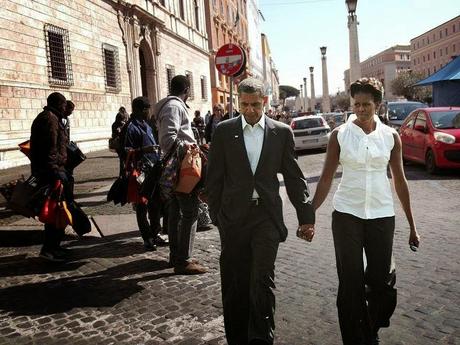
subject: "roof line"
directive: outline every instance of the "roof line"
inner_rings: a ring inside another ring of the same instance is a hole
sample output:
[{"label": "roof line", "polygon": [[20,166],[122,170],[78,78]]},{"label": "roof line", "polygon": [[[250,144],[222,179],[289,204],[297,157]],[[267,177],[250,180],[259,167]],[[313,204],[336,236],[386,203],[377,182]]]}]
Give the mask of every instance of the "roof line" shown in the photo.
[{"label": "roof line", "polygon": [[428,33],[429,32],[434,30],[445,24],[458,18],[460,18],[460,14],[459,16],[457,16],[440,24],[437,26],[419,35],[409,40],[412,41]]}]

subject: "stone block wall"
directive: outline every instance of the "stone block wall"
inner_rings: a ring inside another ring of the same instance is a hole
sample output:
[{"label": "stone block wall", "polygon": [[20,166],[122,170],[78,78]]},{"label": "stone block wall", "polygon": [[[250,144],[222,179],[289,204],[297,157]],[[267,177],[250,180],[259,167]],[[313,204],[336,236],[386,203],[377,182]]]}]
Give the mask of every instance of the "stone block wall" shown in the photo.
[{"label": "stone block wall", "polygon": [[[174,66],[175,74],[184,74],[188,71],[192,72],[193,80],[194,98],[187,101],[187,103],[190,107],[190,115],[193,115],[195,110],[200,110],[202,116],[204,116],[208,110],[211,110],[211,88],[210,77],[209,58],[208,54],[189,45],[190,44],[183,43],[167,33],[162,33],[162,39],[163,43],[160,58],[159,78],[160,84],[161,96],[164,97],[168,94],[167,85],[168,85],[166,69],[166,65],[170,65]],[[205,75],[206,81],[206,99],[202,99],[201,88],[201,84],[200,77]]]},{"label": "stone block wall", "polygon": [[[27,163],[27,159],[17,150],[17,144],[29,138],[32,121],[46,103],[47,95],[55,91],[61,92],[77,106],[71,119],[71,139],[77,141],[84,150],[93,150],[107,147],[107,139],[110,135],[110,126],[120,106],[125,105],[129,111],[130,93],[126,61],[126,52],[122,40],[116,12],[106,2],[98,0],[34,0],[8,0],[2,2],[0,9],[0,169]],[[67,87],[50,85],[48,75],[47,56],[44,25],[51,24],[68,30],[74,85]],[[106,90],[102,47],[103,43],[118,47],[120,79],[120,92],[110,92]]]}]

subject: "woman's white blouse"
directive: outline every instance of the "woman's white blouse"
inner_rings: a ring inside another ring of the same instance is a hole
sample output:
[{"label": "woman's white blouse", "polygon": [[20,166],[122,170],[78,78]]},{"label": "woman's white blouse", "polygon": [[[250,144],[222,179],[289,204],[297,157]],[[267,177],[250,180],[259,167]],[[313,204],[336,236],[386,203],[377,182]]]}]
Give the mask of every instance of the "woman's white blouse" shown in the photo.
[{"label": "woman's white blouse", "polygon": [[351,214],[362,219],[371,219],[394,216],[394,206],[391,188],[387,173],[387,168],[391,152],[394,146],[394,129],[381,123],[378,116],[374,116],[377,128],[368,135],[352,121],[357,117],[352,115],[344,125],[340,127],[337,136],[340,149],[340,163],[343,168],[341,181],[333,199],[333,208],[338,211]]}]

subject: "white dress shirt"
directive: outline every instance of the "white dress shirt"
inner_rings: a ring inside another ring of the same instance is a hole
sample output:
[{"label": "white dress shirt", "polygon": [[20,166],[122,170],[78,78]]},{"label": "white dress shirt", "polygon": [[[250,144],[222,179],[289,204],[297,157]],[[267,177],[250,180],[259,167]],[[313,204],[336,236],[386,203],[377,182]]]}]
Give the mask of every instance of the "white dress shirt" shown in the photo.
[{"label": "white dress shirt", "polygon": [[392,150],[394,146],[394,136],[395,130],[381,123],[378,116],[373,116],[377,126],[371,134],[366,134],[360,127],[353,123],[354,117],[350,117],[346,124],[340,127],[337,137],[340,147],[340,163],[343,168],[342,178],[333,199],[334,209],[340,212],[348,213],[363,219],[372,219],[393,216],[395,215],[391,187],[387,175],[387,168]]},{"label": "white dress shirt", "polygon": [[[250,164],[251,169],[254,176],[256,171],[260,157],[263,145],[264,140],[265,124],[265,115],[263,115],[257,123],[253,126],[247,123],[243,115],[241,115],[243,132],[244,141],[246,150]],[[254,189],[252,197],[257,199],[259,196],[256,190]]]}]

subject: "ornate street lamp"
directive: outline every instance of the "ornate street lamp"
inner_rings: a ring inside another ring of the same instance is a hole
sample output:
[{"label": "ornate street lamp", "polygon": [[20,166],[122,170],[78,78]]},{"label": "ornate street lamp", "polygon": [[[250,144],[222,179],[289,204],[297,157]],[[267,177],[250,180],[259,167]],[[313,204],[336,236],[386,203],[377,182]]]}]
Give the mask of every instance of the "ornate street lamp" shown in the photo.
[{"label": "ornate street lamp", "polygon": [[314,72],[314,67],[312,66],[309,67],[310,73],[310,78],[311,90],[311,94],[310,105],[311,111],[315,112],[315,102],[316,102],[315,98],[314,79],[313,70]]},{"label": "ornate street lamp", "polygon": [[305,76],[303,79],[304,85],[303,83],[304,89],[304,100],[303,104],[304,106],[304,111],[308,111],[307,100],[307,79]]},{"label": "ornate street lamp", "polygon": [[[357,0],[345,0],[348,10],[348,18],[349,40],[349,45],[350,67],[350,83],[355,81],[361,77],[361,73],[359,53],[358,32],[357,28],[358,24],[356,13],[357,4]],[[353,99],[351,99],[351,106],[353,103]],[[349,86],[347,84],[347,92]]]},{"label": "ornate street lamp", "polygon": [[299,101],[300,99],[300,107],[302,111],[306,111],[303,108],[302,96],[303,92],[303,86],[304,85],[300,84]]},{"label": "ornate street lamp", "polygon": [[322,111],[323,113],[327,113],[331,111],[328,84],[328,75],[327,71],[326,54],[327,47],[323,45],[320,49],[322,56],[322,87],[323,91],[322,100]]}]

